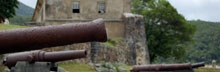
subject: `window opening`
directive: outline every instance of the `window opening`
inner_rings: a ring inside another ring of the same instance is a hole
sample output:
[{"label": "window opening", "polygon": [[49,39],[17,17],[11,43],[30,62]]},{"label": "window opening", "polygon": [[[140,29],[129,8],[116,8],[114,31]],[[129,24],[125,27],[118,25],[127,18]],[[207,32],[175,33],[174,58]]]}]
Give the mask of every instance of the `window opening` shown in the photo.
[{"label": "window opening", "polygon": [[80,2],[73,2],[73,13],[80,13]]}]

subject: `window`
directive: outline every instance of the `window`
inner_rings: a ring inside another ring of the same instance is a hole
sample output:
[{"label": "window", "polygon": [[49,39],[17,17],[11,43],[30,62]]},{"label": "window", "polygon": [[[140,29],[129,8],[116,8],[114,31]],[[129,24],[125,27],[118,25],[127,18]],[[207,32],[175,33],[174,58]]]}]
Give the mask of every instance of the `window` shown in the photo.
[{"label": "window", "polygon": [[98,13],[105,13],[105,2],[98,2]]},{"label": "window", "polygon": [[80,13],[80,2],[73,2],[73,13]]}]

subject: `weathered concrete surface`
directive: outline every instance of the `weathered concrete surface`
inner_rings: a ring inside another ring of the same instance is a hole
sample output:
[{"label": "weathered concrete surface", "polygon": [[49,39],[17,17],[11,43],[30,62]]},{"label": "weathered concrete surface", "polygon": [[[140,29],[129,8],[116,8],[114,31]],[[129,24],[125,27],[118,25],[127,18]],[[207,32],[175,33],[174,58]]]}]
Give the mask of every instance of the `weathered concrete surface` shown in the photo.
[{"label": "weathered concrete surface", "polygon": [[37,62],[33,63],[25,62],[17,62],[16,66],[11,68],[12,69],[8,71],[13,72],[51,72],[50,69],[51,71],[51,67],[56,66],[57,68],[57,72],[69,72],[67,71],[63,68],[59,67],[57,67],[57,64],[53,64],[49,62]]},{"label": "weathered concrete surface", "polygon": [[17,62],[16,66],[11,68],[11,71],[9,72],[50,72],[51,64],[52,63],[46,62],[37,62],[32,64],[27,62]]}]

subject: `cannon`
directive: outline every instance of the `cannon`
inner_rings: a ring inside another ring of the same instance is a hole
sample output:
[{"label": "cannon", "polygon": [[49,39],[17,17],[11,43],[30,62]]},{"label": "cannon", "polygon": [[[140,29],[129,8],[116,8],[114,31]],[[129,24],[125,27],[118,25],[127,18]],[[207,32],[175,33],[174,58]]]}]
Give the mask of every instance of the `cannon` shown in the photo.
[{"label": "cannon", "polygon": [[[39,49],[51,47],[67,45],[77,43],[90,42],[95,41],[99,42],[103,42],[107,41],[107,34],[105,26],[104,21],[103,19],[97,19],[90,22],[86,22],[73,24],[68,24],[56,25],[37,27],[33,27],[20,29],[4,30],[0,31],[0,54],[10,53],[14,54],[9,54],[3,62],[3,64],[9,68],[11,72],[44,72],[57,71],[59,66],[55,63],[57,62],[67,60],[76,59],[86,57],[87,52],[84,50],[69,51],[51,52],[47,52],[39,50],[36,49]],[[22,51],[28,51],[30,52],[21,52]],[[30,50],[37,50],[35,51],[29,51]],[[20,53],[13,53],[14,52],[18,52]]]},{"label": "cannon", "polygon": [[85,50],[79,50],[67,51],[51,52],[47,52],[39,50],[35,50],[37,51],[23,52],[16,53],[10,54],[9,54],[3,62],[4,65],[10,68],[15,66],[17,62],[21,61],[30,62],[28,63],[39,62],[53,62],[53,63],[55,62],[67,60],[74,59],[82,58],[86,57],[87,53]]},{"label": "cannon", "polygon": [[193,70],[191,69],[196,68],[203,66],[204,66],[205,63],[203,62],[200,63],[192,64],[191,63],[179,64],[161,64],[147,65],[134,66],[130,71],[133,72],[165,72],[163,71],[170,72],[193,72]]},{"label": "cannon", "polygon": [[89,22],[80,23],[74,24],[69,24],[55,25],[39,27],[33,27],[21,29],[4,30],[0,31],[0,54],[25,51],[32,50],[40,49],[50,47],[61,46],[76,43],[89,42],[94,41],[103,42],[107,41],[107,34],[105,26],[104,21],[103,19],[99,19]]},{"label": "cannon", "polygon": [[198,63],[192,64],[192,68],[197,68],[205,66],[205,62],[202,62]]}]

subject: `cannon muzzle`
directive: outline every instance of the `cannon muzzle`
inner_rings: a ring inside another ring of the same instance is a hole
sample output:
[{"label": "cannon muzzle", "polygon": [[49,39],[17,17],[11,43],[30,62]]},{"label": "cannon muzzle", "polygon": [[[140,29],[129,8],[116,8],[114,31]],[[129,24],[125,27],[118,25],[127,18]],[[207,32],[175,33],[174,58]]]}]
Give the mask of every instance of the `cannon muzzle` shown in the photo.
[{"label": "cannon muzzle", "polygon": [[198,63],[192,64],[192,68],[196,68],[205,66],[205,62],[202,62]]},{"label": "cannon muzzle", "polygon": [[68,51],[52,52],[47,52],[39,50],[36,51],[24,52],[10,54],[8,55],[3,63],[4,65],[10,67],[8,68],[15,66],[18,61],[34,62],[55,62],[68,60],[82,58],[86,57],[87,53],[85,50],[78,50]]},{"label": "cannon muzzle", "polygon": [[76,43],[89,42],[94,41],[105,42],[107,39],[106,29],[105,27],[104,20],[102,19],[99,19],[89,22],[74,24],[68,24],[58,25],[39,27],[35,27],[20,29],[4,30],[0,31],[0,54],[10,53],[15,52],[19,52],[23,51],[40,49],[48,47],[61,46]]}]

